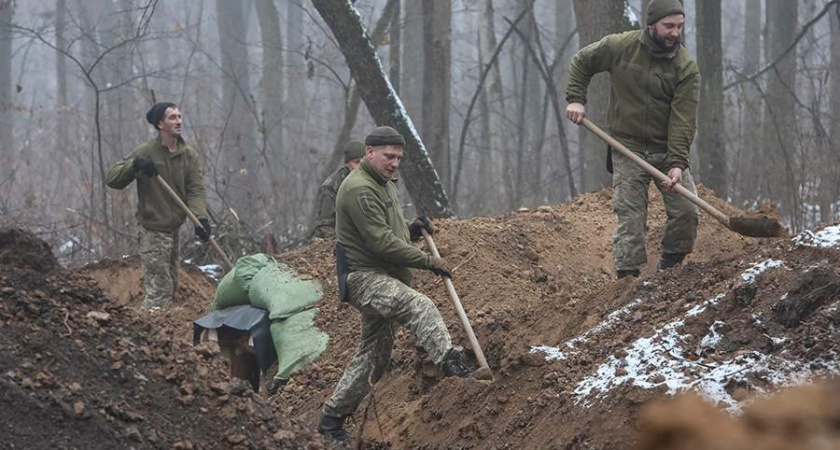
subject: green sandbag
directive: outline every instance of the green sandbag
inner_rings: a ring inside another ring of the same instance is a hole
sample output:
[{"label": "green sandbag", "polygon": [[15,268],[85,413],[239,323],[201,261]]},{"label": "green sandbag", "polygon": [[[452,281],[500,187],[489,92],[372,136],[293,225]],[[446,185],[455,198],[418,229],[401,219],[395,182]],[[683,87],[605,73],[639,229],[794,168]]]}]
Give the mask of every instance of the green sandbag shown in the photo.
[{"label": "green sandbag", "polygon": [[326,348],[329,338],[327,334],[320,331],[313,323],[315,315],[319,312],[319,308],[313,308],[294,314],[284,320],[272,322],[270,328],[271,335],[274,343],[278,358],[278,371],[274,378],[288,379],[295,372],[307,364],[318,358]]},{"label": "green sandbag", "polygon": [[216,290],[211,308],[213,310],[218,310],[240,305],[246,305],[250,303],[248,296],[248,292],[252,281],[255,275],[268,264],[273,263],[272,259],[266,255],[260,253],[239,258],[234,265],[234,268],[225,275],[220,282]]},{"label": "green sandbag", "polygon": [[322,297],[322,287],[316,280],[305,280],[299,279],[295,271],[289,267],[283,264],[271,262],[260,270],[251,281],[248,296],[252,306],[269,311],[269,317],[272,321],[283,319],[308,308]]}]

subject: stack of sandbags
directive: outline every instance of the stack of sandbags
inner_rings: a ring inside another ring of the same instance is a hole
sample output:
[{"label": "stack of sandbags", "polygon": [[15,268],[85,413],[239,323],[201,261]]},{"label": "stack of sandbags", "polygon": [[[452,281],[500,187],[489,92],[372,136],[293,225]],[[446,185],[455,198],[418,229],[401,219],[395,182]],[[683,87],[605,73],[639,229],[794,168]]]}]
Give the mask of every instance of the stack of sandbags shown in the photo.
[{"label": "stack of sandbags", "polygon": [[212,306],[213,311],[240,305],[248,305],[267,310],[271,321],[270,330],[278,360],[278,371],[274,378],[287,379],[296,371],[317,358],[326,348],[329,336],[321,331],[314,325],[314,318],[320,309],[313,306],[322,296],[321,284],[313,280],[301,280],[292,268],[275,260],[264,254],[255,254],[239,258],[231,271],[224,276],[216,291]]}]

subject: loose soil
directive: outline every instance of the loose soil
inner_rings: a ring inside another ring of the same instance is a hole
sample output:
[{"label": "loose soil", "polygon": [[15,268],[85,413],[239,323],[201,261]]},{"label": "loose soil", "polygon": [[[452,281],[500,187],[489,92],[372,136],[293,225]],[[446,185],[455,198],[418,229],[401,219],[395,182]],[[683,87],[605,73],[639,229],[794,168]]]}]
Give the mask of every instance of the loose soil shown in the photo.
[{"label": "loose soil", "polygon": [[[772,429],[778,442],[795,435],[800,443],[815,439],[831,448],[840,448],[840,420],[829,404],[840,404],[840,389],[833,385],[790,393],[785,402],[762,399],[784,386],[836,375],[840,249],[796,244],[788,238],[756,239],[739,236],[702,213],[697,247],[682,266],[658,274],[655,270],[665,219],[658,192],[652,190],[648,227],[648,266],[639,279],[615,280],[612,268],[610,190],[604,190],[567,203],[495,217],[435,221],[435,239],[441,253],[455,266],[454,283],[495,376],[495,382],[443,378],[405,330],[398,331],[391,368],[349,423],[348,428],[368,448],[483,448],[650,449],[755,448],[737,445],[744,436]],[[1,280],[0,317],[11,333],[3,333],[0,363],[4,392],[19,393],[9,402],[35,401],[31,415],[0,413],[0,419],[24,431],[13,436],[20,449],[37,430],[53,429],[60,447],[110,448],[102,434],[126,445],[172,448],[177,440],[188,440],[197,448],[230,447],[233,434],[245,437],[240,448],[328,446],[312,434],[320,411],[358,345],[358,312],[337,302],[331,243],[320,241],[277,258],[322,282],[325,291],[317,324],[330,335],[330,345],[320,359],[295,375],[282,392],[268,399],[239,388],[244,384],[226,378],[223,360],[213,348],[191,349],[192,321],[206,311],[213,293],[212,281],[185,265],[175,306],[160,314],[140,314],[137,310],[142,299],[141,273],[137,260],[108,261],[71,273],[60,270],[46,276],[22,263],[9,264]],[[429,273],[417,272],[415,287],[436,302],[457,344],[470,348],[442,282]],[[728,215],[742,214],[701,188],[701,196]],[[111,404],[143,416],[142,421],[128,422],[106,408]],[[825,398],[811,407],[792,408],[793,399]],[[724,427],[737,437],[728,448],[716,437]],[[34,386],[43,370],[58,387]],[[111,314],[108,322],[86,317],[91,310]],[[90,416],[78,418],[73,409],[77,397]],[[705,400],[670,396],[688,390],[699,393]],[[36,419],[48,415],[65,417],[63,423]],[[794,418],[806,413],[815,426]],[[193,392],[185,395],[184,382],[191,383]],[[664,396],[677,403],[655,403]]]}]

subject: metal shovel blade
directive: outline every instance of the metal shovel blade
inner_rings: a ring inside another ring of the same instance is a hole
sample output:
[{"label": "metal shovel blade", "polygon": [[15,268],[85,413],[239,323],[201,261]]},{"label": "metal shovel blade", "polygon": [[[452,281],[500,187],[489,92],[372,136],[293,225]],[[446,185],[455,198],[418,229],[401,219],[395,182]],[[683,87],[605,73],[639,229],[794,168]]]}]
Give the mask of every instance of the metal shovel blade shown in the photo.
[{"label": "metal shovel blade", "polygon": [[777,237],[782,236],[784,228],[777,220],[764,216],[742,216],[738,217],[730,217],[729,224],[730,229],[742,235],[752,237]]}]

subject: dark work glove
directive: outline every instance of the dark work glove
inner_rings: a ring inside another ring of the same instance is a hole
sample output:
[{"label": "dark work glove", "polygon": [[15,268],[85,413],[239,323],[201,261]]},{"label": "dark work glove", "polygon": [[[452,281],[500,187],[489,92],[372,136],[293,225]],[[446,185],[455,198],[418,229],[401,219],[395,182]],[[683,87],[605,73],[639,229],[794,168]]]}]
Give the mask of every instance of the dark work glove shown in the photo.
[{"label": "dark work glove", "polygon": [[449,264],[444,259],[439,257],[429,256],[428,261],[428,269],[436,275],[445,277],[452,278],[451,271]]},{"label": "dark work glove", "polygon": [[202,226],[196,226],[195,229],[196,236],[203,242],[208,242],[211,235],[211,226],[208,219],[204,218],[198,220]]},{"label": "dark work glove", "polygon": [[137,172],[143,173],[151,178],[158,175],[158,172],[155,165],[153,161],[147,159],[139,158],[135,158],[132,164],[133,169]]},{"label": "dark work glove", "polygon": [[426,216],[419,216],[409,225],[410,239],[414,242],[423,238],[421,230],[424,229],[431,235],[435,234],[434,233],[434,229],[432,225],[431,220]]}]

